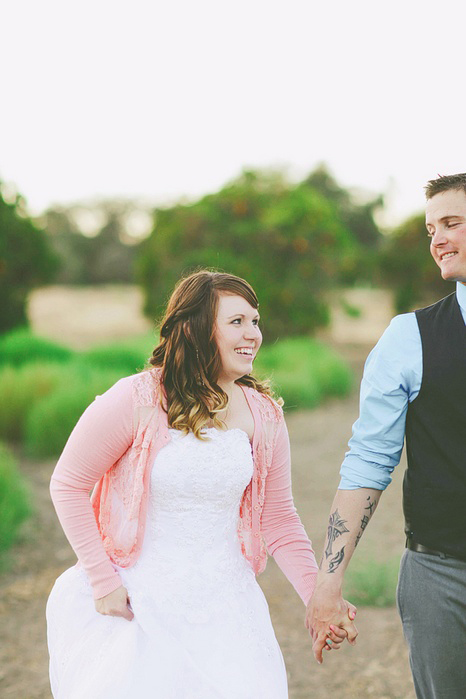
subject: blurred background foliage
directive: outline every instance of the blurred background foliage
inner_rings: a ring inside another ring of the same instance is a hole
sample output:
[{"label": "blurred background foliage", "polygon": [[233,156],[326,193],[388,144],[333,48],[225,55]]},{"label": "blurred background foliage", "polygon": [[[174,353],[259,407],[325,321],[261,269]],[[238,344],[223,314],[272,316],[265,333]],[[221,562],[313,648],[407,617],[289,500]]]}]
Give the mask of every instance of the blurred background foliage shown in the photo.
[{"label": "blurred background foliage", "polygon": [[0,571],[5,563],[4,553],[10,548],[18,534],[20,526],[32,512],[30,493],[25,480],[21,474],[13,451],[0,441],[0,511],[2,515],[0,519]]},{"label": "blurred background foliage", "polygon": [[133,270],[138,238],[130,233],[137,215],[151,217],[132,202],[122,200],[102,201],[65,207],[49,208],[40,219],[40,223],[48,235],[49,243],[59,260],[59,267],[55,279],[56,283],[84,285],[114,283],[131,283],[134,279]]},{"label": "blurred background foliage", "polygon": [[26,308],[27,297],[31,290],[52,280],[57,271],[59,262],[51,247],[44,231],[35,225],[28,216],[24,200],[18,195],[8,202],[0,183],[0,333],[27,323]]},{"label": "blurred background foliage", "polygon": [[[16,329],[0,337],[0,440],[23,446],[29,456],[38,458],[53,457],[59,454],[79,417],[94,398],[112,386],[118,379],[135,373],[145,367],[157,340],[153,333],[121,342],[104,345],[78,352],[36,336],[24,329]],[[283,396],[287,409],[316,407],[324,398],[345,396],[352,386],[352,372],[346,363],[328,347],[310,337],[286,339],[263,347],[255,363],[255,373],[262,378],[271,378],[277,394]],[[44,356],[44,347],[49,353]]]},{"label": "blurred background foliage", "polygon": [[325,299],[325,290],[355,277],[362,246],[341,218],[336,203],[305,182],[291,187],[280,174],[248,171],[216,193],[204,197],[195,203],[156,210],[154,227],[148,238],[142,243],[137,266],[138,276],[145,293],[147,314],[158,316],[172,288],[181,275],[202,266],[221,269],[246,278],[257,291],[264,320],[263,330],[266,340],[288,334],[297,335],[311,332],[329,322],[329,311]]},{"label": "blurred background foliage", "polygon": [[266,339],[312,333],[329,322],[328,290],[357,285],[384,286],[393,290],[395,310],[405,311],[424,301],[428,302],[451,290],[442,282],[429,254],[422,215],[414,216],[393,231],[381,231],[377,223],[377,213],[383,210],[383,195],[369,196],[341,187],[323,164],[301,181],[293,184],[280,172],[248,170],[216,192],[191,203],[180,203],[152,210],[135,202],[122,200],[93,202],[51,208],[35,223],[28,216],[21,196],[10,202],[0,195],[0,332],[26,323],[26,300],[31,288],[51,282],[78,285],[138,282],[142,287],[145,298],[145,312],[153,319],[158,317],[177,279],[199,267],[217,268],[243,276],[253,284],[260,298]]}]

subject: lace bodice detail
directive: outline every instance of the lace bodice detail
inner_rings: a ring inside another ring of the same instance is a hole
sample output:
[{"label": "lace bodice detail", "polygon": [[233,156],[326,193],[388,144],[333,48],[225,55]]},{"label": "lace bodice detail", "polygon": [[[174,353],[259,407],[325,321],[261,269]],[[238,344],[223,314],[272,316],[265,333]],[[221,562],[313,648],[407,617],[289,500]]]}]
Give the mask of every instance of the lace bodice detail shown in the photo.
[{"label": "lace bodice detail", "polygon": [[[144,601],[141,596],[156,596],[167,612],[172,609],[185,614],[190,623],[206,623],[213,613],[222,613],[229,591],[235,597],[255,580],[251,566],[242,554],[237,530],[241,498],[253,474],[251,447],[247,434],[239,429],[223,431],[212,428],[205,428],[206,441],[198,440],[192,433],[186,435],[170,428],[171,441],[158,453],[152,469],[148,517],[145,538],[140,558],[133,567],[124,571],[124,578],[136,605]],[[146,580],[149,574],[151,581],[150,588],[135,583],[142,575]],[[218,596],[218,589],[223,589],[226,596]]]},{"label": "lace bodice detail", "polygon": [[211,520],[214,513],[222,515],[226,511],[231,515],[237,516],[239,504],[243,493],[252,476],[253,468],[251,449],[248,437],[242,429],[234,429],[223,431],[213,428],[204,428],[203,434],[207,439],[203,441],[198,439],[191,433],[185,435],[176,429],[169,429],[171,441],[157,456],[151,475],[150,520],[155,521],[161,512],[191,513],[191,520],[194,527],[199,520]]}]

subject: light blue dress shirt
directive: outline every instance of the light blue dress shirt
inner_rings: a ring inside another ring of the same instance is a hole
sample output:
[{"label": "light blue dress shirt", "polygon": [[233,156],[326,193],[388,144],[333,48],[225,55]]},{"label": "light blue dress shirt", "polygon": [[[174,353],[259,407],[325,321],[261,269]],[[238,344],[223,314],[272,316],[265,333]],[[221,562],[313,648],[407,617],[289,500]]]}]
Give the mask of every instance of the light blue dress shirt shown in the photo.
[{"label": "light blue dress shirt", "polygon": [[[340,471],[341,477],[339,489],[354,489],[362,487],[384,490],[391,481],[391,473],[399,463],[404,443],[406,415],[409,402],[413,401],[419,393],[422,381],[422,344],[415,312],[395,316],[369,356],[365,365],[360,394],[360,416],[353,426],[352,438]],[[457,281],[456,292],[463,318],[466,324],[466,286]]]}]

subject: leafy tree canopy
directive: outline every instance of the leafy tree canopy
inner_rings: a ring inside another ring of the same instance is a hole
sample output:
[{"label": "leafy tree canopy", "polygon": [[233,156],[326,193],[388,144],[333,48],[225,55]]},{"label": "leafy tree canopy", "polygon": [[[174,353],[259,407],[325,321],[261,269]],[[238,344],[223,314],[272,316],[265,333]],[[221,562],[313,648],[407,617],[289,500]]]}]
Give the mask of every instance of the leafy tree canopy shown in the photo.
[{"label": "leafy tree canopy", "polygon": [[27,296],[31,289],[51,281],[57,266],[57,261],[49,246],[45,233],[33,223],[27,214],[25,202],[18,194],[11,202],[5,194],[5,188],[0,184],[0,332],[4,332],[18,326],[27,324],[26,309]]},{"label": "leafy tree canopy", "polygon": [[244,277],[252,284],[258,294],[265,323],[264,330],[267,338],[311,332],[328,321],[328,310],[325,300],[325,290],[352,277],[357,266],[361,245],[342,219],[337,202],[312,186],[308,180],[296,185],[289,184],[280,173],[246,171],[215,194],[210,194],[191,204],[157,209],[154,214],[154,228],[150,236],[142,243],[138,261],[138,274],[146,295],[146,312],[153,317],[159,315],[177,280],[183,275],[200,267],[216,268]]},{"label": "leafy tree canopy", "polygon": [[374,214],[384,205],[384,198],[382,194],[362,203],[357,203],[353,194],[348,190],[341,187],[331,175],[324,164],[320,164],[306,179],[305,183],[337,205],[340,217],[356,239],[363,245],[367,247],[377,247],[381,241],[381,233],[374,219]]}]

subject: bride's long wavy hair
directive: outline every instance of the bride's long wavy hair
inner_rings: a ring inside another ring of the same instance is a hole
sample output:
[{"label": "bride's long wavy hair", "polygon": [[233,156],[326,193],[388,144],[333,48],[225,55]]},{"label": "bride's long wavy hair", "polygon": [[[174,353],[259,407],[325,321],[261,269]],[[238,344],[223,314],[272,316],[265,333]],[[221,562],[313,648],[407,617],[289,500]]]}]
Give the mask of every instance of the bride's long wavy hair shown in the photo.
[{"label": "bride's long wavy hair", "polygon": [[[151,365],[162,368],[163,383],[166,395],[169,426],[187,433],[191,430],[198,438],[202,438],[201,431],[209,422],[220,428],[225,426],[217,414],[228,406],[228,397],[217,383],[221,367],[220,358],[215,339],[215,329],[219,295],[223,293],[242,296],[253,308],[258,309],[258,299],[252,287],[244,280],[234,275],[206,270],[201,270],[182,279],[177,285],[169,300],[161,325],[159,345],[155,348],[149,361]],[[262,393],[273,396],[268,382],[262,382],[249,374],[238,379],[236,383],[252,387]]]}]

